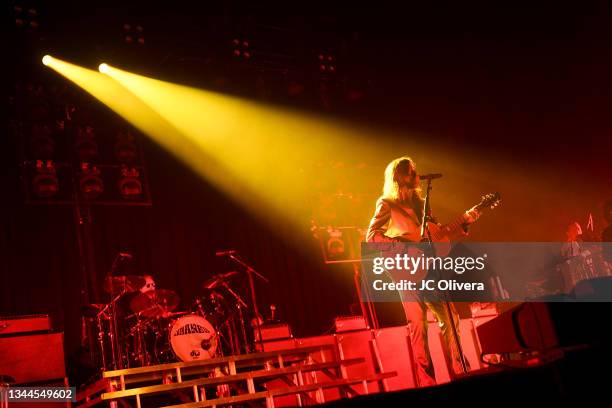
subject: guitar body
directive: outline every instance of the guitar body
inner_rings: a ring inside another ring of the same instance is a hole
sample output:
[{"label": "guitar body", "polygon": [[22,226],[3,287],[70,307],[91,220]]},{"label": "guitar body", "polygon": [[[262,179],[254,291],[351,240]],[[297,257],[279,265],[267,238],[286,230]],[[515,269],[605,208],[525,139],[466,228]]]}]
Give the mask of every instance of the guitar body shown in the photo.
[{"label": "guitar body", "polygon": [[450,253],[451,247],[449,231],[446,231],[446,227],[430,222],[428,222],[428,227],[429,231],[433,238],[434,248],[436,256],[445,257]]}]

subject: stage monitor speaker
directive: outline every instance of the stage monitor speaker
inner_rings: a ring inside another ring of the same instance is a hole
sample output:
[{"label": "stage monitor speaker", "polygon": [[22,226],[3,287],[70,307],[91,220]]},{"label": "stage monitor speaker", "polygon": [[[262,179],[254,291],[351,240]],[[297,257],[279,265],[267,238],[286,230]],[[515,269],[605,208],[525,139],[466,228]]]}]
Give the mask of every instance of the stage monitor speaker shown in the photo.
[{"label": "stage monitor speaker", "polygon": [[476,328],[481,345],[481,349],[484,354],[505,353],[513,353],[548,349],[558,345],[558,341],[553,323],[546,303],[537,302],[532,303],[524,303],[503,313],[496,318]]},{"label": "stage monitor speaker", "polygon": [[289,339],[293,338],[290,326],[285,323],[281,324],[264,324],[260,326],[260,331],[255,329],[254,332],[255,341],[258,342],[260,341],[259,334],[261,330],[261,336],[264,342],[268,341]]},{"label": "stage monitor speaker", "polygon": [[63,333],[53,332],[37,333],[23,335],[0,336],[0,374],[12,377],[16,384],[38,383],[53,380],[59,380],[66,377],[63,342]]},{"label": "stage monitor speaker", "polygon": [[394,391],[411,388],[415,388],[415,384],[411,362],[408,326],[399,326],[380,329],[374,331],[376,344],[381,362],[381,371],[386,372],[397,371],[397,376],[386,379],[386,383],[389,391]]},{"label": "stage monitor speaker", "polygon": [[477,330],[483,353],[488,354],[514,353],[521,352],[543,350],[553,347],[567,347],[583,345],[607,346],[611,339],[607,331],[602,329],[602,316],[607,313],[609,303],[581,302],[560,302],[558,298],[556,302],[536,302],[524,303],[503,313],[496,318],[480,326]]}]

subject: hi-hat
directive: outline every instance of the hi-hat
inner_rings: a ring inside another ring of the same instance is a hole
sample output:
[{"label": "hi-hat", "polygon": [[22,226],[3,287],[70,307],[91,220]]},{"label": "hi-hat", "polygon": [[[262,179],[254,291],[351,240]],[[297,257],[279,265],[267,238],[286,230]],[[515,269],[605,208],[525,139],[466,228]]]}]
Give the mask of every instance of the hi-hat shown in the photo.
[{"label": "hi-hat", "polygon": [[206,289],[212,289],[219,285],[219,284],[228,280],[228,279],[238,275],[238,272],[234,271],[230,271],[228,272],[214,275],[208,280],[203,283],[203,288]]}]

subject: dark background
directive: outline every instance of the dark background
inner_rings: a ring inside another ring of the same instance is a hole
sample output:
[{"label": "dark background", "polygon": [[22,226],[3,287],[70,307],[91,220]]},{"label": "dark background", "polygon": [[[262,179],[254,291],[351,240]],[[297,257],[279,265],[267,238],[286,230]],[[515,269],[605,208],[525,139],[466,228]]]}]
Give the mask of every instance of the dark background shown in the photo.
[{"label": "dark background", "polygon": [[[46,53],[93,68],[103,60],[121,61],[121,66],[139,73],[276,104],[292,106],[370,125],[409,130],[431,135],[420,141],[439,147],[474,150],[491,161],[502,160],[523,168],[536,164],[548,170],[543,181],[537,172],[529,173],[528,183],[533,179],[555,190],[554,201],[541,200],[530,217],[530,196],[517,187],[514,199],[527,212],[520,214],[503,214],[474,239],[517,240],[563,240],[564,224],[593,212],[597,230],[602,229],[601,203],[610,197],[612,70],[612,8],[608,2],[591,2],[494,5],[490,2],[406,7],[365,6],[288,16],[276,5],[244,5],[237,2],[217,2],[212,6],[196,6],[186,3],[161,4],[106,2],[23,2],[37,9],[38,29],[14,25],[16,1],[8,7],[9,47],[6,57],[9,105],[18,87],[30,83],[62,87],[85,108],[94,111],[93,126],[105,126],[109,117],[119,125],[122,121],[67,81],[40,65],[40,58]],[[98,286],[118,250],[132,251],[135,258],[128,271],[155,275],[159,287],[177,290],[185,308],[197,294],[200,284],[214,273],[230,270],[232,266],[214,255],[215,250],[236,249],[272,282],[268,285],[258,284],[262,310],[275,303],[280,317],[289,322],[298,336],[313,335],[329,330],[334,316],[349,314],[354,299],[351,268],[324,266],[306,219],[298,232],[281,223],[274,228],[257,220],[207,184],[160,147],[142,137],[153,207],[92,207],[93,262]],[[11,125],[22,120],[13,113],[0,142],[2,205],[0,220],[0,314],[50,313],[57,328],[65,330],[68,350],[74,350],[79,342],[82,285],[73,209],[65,206],[34,206],[24,204],[18,152],[22,142]],[[232,57],[232,38],[248,38],[254,51],[249,62]],[[125,43],[124,23],[143,25],[144,46]],[[337,73],[329,76],[318,71],[317,54],[331,53],[337,62]],[[380,182],[384,163],[368,163]],[[525,222],[532,236],[507,225]],[[89,287],[90,301],[103,301],[102,294]],[[287,89],[295,82],[304,90],[294,95]],[[356,225],[367,226],[367,216],[354,221]],[[380,185],[372,185],[370,195],[375,199]]]}]

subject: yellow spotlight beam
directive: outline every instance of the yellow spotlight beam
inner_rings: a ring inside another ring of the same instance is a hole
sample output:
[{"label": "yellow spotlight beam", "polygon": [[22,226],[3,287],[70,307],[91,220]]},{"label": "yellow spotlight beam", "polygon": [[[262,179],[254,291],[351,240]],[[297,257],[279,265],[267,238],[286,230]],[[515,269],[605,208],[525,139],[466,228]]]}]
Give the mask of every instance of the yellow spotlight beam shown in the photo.
[{"label": "yellow spotlight beam", "polygon": [[144,133],[152,137],[160,144],[184,161],[199,174],[204,176],[217,184],[225,185],[228,192],[232,195],[238,195],[245,194],[246,188],[242,183],[230,179],[213,157],[209,157],[203,152],[195,156],[194,152],[199,151],[199,147],[192,142],[171,124],[119,83],[106,75],[52,57],[44,58],[48,66],[79,86],[123,117]]},{"label": "yellow spotlight beam", "polygon": [[[374,130],[327,119],[311,114],[260,104],[242,99],[162,81],[130,73],[105,64],[104,71],[136,95],[183,134],[185,138],[198,147],[182,159],[191,164],[204,154],[213,157],[225,170],[232,180],[241,182],[248,187],[249,194],[241,194],[234,197],[277,225],[280,220],[292,220],[302,224],[309,217],[313,204],[314,183],[321,180],[312,180],[306,169],[314,163],[340,157],[350,157],[367,162],[382,162],[407,153],[399,147],[387,145],[371,140]],[[378,192],[382,183],[382,169],[376,169],[370,176],[377,186],[374,191]],[[254,197],[267,205],[254,207],[250,203]],[[417,144],[413,138],[411,142],[412,154],[417,151]],[[216,184],[219,188],[228,191],[227,183]],[[170,144],[181,144],[183,140],[174,140]],[[373,184],[368,180],[364,180],[364,185]],[[368,203],[368,208],[373,208],[374,203]]]}]

